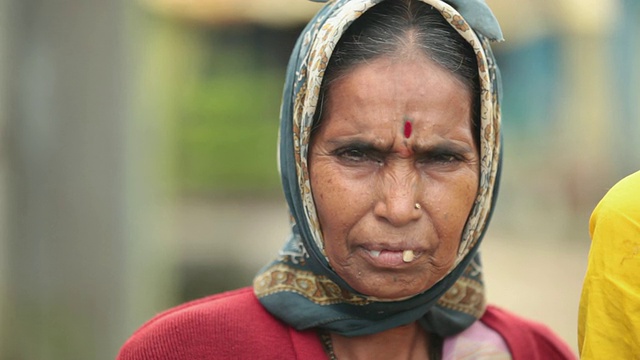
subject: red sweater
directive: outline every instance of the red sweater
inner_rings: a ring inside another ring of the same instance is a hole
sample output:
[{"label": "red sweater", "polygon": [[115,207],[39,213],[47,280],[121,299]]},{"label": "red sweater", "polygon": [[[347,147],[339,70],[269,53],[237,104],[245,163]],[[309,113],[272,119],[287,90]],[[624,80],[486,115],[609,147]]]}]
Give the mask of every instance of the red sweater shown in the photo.
[{"label": "red sweater", "polygon": [[[247,287],[242,289],[211,296],[180,305],[156,316],[135,332],[122,348],[116,360],[162,360],[237,359],[327,359],[316,330],[298,331],[270,315],[262,306],[253,293],[252,288]],[[553,360],[576,359],[570,349],[545,326],[523,319],[491,305],[481,319],[484,324],[498,332],[505,340],[512,354],[514,360],[525,359]]]}]

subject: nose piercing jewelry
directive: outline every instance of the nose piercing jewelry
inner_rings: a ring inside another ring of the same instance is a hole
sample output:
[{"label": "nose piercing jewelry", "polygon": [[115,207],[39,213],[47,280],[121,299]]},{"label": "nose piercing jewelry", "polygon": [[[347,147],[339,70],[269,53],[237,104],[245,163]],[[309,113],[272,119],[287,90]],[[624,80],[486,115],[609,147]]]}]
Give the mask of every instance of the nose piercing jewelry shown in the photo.
[{"label": "nose piercing jewelry", "polygon": [[421,205],[419,203],[415,203],[414,207],[416,208],[414,209],[419,209],[417,210],[421,209]]}]

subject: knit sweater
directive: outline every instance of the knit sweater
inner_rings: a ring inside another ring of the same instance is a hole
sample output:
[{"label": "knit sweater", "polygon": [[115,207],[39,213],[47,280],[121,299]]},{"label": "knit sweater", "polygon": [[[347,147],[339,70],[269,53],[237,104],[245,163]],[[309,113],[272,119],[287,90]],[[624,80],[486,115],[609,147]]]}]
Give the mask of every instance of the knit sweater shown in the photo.
[{"label": "knit sweater", "polygon": [[[274,317],[263,308],[254,294],[252,288],[248,287],[237,290],[211,296],[183,304],[159,314],[136,331],[123,346],[116,360],[153,360],[244,359],[327,359],[326,354],[315,330],[298,331]],[[494,306],[489,306],[480,321],[500,334],[508,346],[514,360],[522,359],[533,360],[551,360],[576,359],[569,348],[545,326],[518,317]]]}]

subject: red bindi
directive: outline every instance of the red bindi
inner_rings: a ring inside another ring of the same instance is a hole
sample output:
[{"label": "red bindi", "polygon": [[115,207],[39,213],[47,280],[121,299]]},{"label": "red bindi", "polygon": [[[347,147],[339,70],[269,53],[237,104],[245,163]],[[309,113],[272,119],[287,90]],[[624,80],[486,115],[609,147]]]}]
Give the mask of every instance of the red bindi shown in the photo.
[{"label": "red bindi", "polygon": [[412,123],[409,121],[405,121],[404,126],[404,135],[407,139],[411,136],[412,132]]}]

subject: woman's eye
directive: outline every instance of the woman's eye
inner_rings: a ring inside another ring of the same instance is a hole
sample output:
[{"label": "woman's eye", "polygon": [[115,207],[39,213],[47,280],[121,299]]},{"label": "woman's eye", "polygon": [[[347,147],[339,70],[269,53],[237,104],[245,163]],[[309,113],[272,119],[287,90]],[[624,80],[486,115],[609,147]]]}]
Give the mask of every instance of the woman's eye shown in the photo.
[{"label": "woman's eye", "polygon": [[338,156],[345,159],[355,161],[360,161],[366,158],[366,156],[364,152],[358,149],[346,149],[339,152]]},{"label": "woman's eye", "polygon": [[444,163],[448,163],[453,162],[458,160],[458,159],[455,155],[449,154],[440,154],[442,155],[438,155],[435,159],[436,161]]},{"label": "woman's eye", "polygon": [[358,163],[365,162],[374,162],[378,163],[383,162],[379,158],[374,151],[369,151],[368,149],[352,148],[347,148],[336,151],[337,157],[348,162],[354,162]]},{"label": "woman's eye", "polygon": [[445,164],[449,164],[461,161],[462,159],[460,155],[449,153],[440,153],[436,154],[432,154],[427,157],[424,160],[424,162],[433,163]]}]

